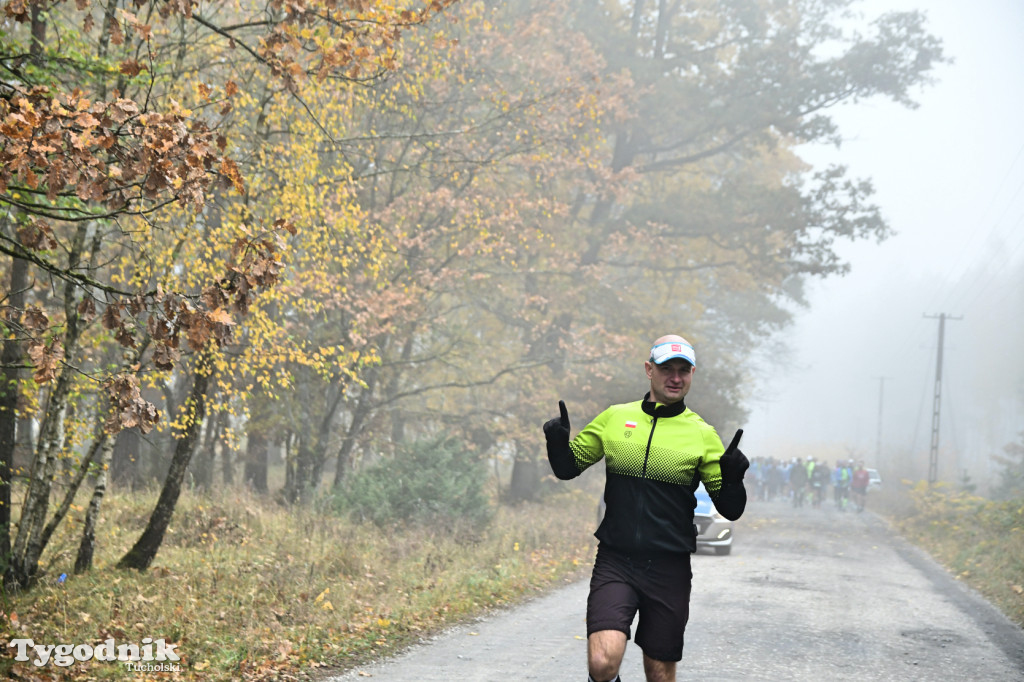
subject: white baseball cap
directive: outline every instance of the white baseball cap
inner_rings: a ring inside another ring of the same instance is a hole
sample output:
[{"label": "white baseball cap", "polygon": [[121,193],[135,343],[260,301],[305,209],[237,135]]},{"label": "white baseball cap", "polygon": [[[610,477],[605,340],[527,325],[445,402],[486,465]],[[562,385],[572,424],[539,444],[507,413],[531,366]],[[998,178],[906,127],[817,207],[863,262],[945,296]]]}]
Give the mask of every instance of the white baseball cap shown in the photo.
[{"label": "white baseball cap", "polygon": [[695,366],[695,353],[691,344],[684,340],[676,340],[674,341],[668,341],[654,345],[651,349],[650,356],[650,361],[659,365],[673,358],[680,358]]}]

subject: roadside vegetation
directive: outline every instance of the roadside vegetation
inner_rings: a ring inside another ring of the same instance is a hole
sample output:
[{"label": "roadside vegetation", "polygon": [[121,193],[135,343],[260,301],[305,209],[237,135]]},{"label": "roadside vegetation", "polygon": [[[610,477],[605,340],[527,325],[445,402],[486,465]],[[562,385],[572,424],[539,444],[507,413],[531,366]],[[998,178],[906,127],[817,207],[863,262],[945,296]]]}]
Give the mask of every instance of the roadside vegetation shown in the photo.
[{"label": "roadside vegetation", "polygon": [[[59,580],[74,560],[77,536],[70,524],[42,561],[45,571],[37,589],[9,598],[2,604],[4,628],[0,646],[6,651],[11,638],[28,637],[39,643],[139,642],[146,636],[178,644],[181,672],[152,674],[152,679],[255,680],[316,678],[325,669],[339,670],[394,651],[424,635],[581,576],[592,559],[595,493],[579,487],[548,496],[542,504],[492,505],[494,517],[483,530],[468,524],[391,523],[385,527],[312,507],[296,510],[236,488],[213,496],[184,493],[158,561],[149,571],[108,570],[133,542],[157,494],[111,494],[105,503],[105,534],[97,544],[96,570]],[[67,668],[13,662],[13,653],[0,659],[0,676],[27,680],[150,679],[115,662],[76,663]]]},{"label": "roadside vegetation", "polygon": [[[22,635],[48,643],[163,638],[181,647],[184,675],[207,679],[278,679],[387,652],[418,635],[560,581],[588,556],[595,494],[546,490],[542,425],[563,398],[583,417],[638,389],[638,359],[656,334],[680,330],[702,349],[702,415],[727,433],[747,419],[743,387],[764,343],[787,326],[810,281],[847,272],[837,244],[886,238],[891,232],[869,180],[802,159],[804,146],[843,140],[831,113],[843,102],[874,101],[910,106],[947,58],[922,12],[885,12],[856,30],[847,14],[860,0],[610,4],[596,13],[590,3],[331,0],[209,2],[0,0],[6,21],[0,30],[0,311],[0,553],[2,636]],[[120,665],[32,666],[1,659],[0,671],[25,678],[127,675]]]},{"label": "roadside vegetation", "polygon": [[929,485],[923,481],[916,483],[905,481],[907,492],[880,495],[878,509],[903,536],[926,551],[959,579],[974,588],[1018,625],[1024,627],[1024,496],[1001,500],[991,500],[947,484]]}]

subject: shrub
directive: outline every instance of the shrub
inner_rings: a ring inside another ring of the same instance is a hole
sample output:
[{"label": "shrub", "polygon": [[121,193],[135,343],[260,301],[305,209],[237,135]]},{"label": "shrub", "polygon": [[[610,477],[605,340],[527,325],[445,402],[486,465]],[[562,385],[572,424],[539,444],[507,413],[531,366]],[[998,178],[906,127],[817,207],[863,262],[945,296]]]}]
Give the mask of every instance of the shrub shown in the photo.
[{"label": "shrub", "polygon": [[381,527],[400,522],[426,524],[436,527],[457,528],[467,527],[478,533],[491,521],[493,511],[484,491],[487,475],[486,465],[457,439],[449,437],[416,441],[401,449],[393,459],[350,476],[346,484],[333,498],[335,509],[359,519],[368,520]]},{"label": "shrub", "polygon": [[993,455],[993,459],[1000,463],[1003,467],[1000,476],[999,484],[992,490],[993,498],[1005,500],[1024,497],[1024,432],[1022,432],[1018,442],[1007,444],[1004,448],[1005,455]]}]

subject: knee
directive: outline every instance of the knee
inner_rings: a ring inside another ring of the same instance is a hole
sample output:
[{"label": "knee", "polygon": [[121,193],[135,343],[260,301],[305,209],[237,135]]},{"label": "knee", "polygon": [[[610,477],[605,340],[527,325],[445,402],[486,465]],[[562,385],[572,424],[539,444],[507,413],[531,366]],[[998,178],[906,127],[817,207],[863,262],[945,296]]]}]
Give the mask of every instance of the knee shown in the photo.
[{"label": "knee", "polygon": [[607,631],[592,635],[588,652],[588,667],[591,678],[598,682],[603,682],[614,680],[617,676],[624,652],[626,638],[623,633]]},{"label": "knee", "polygon": [[604,682],[615,678],[619,670],[620,659],[609,652],[603,650],[596,652],[591,652],[588,663],[589,671],[591,678],[597,682]]}]

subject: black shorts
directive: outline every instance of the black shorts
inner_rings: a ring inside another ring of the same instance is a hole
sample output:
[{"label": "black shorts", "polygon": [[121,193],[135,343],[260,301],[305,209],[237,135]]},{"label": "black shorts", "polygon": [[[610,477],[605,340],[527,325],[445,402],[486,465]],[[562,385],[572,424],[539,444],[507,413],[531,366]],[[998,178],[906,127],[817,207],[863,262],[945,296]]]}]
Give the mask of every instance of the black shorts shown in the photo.
[{"label": "black shorts", "polygon": [[631,625],[638,609],[640,614],[635,641],[649,658],[668,662],[681,660],[684,641],[684,633],[688,618],[692,574],[689,554],[660,555],[655,557],[633,557],[599,545],[592,576],[587,607],[587,634],[605,630],[623,631],[628,639],[631,635]]}]

